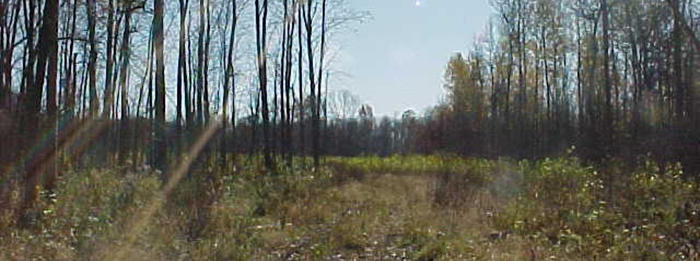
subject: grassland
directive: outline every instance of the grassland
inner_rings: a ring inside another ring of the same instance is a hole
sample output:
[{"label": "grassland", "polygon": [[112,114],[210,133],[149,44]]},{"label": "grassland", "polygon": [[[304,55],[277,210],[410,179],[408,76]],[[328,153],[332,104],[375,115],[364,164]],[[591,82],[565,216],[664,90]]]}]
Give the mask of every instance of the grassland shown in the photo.
[{"label": "grassland", "polygon": [[[314,171],[298,167],[281,169],[274,174],[261,174],[257,163],[244,162],[222,169],[201,163],[164,199],[158,175],[147,169],[120,168],[83,170],[65,173],[54,193],[46,193],[32,211],[35,222],[29,227],[19,228],[14,222],[12,209],[6,210],[0,220],[0,259],[5,260],[698,260],[697,249],[700,236],[700,198],[697,183],[685,177],[679,166],[670,166],[663,170],[653,162],[645,160],[641,167],[631,168],[612,161],[596,167],[587,166],[572,158],[548,159],[537,161],[489,160],[439,156],[396,156],[392,157],[327,158],[324,168]],[[12,191],[10,203],[18,201],[19,191]],[[212,184],[212,176],[222,176],[220,184]],[[155,210],[153,217],[142,214]]]}]

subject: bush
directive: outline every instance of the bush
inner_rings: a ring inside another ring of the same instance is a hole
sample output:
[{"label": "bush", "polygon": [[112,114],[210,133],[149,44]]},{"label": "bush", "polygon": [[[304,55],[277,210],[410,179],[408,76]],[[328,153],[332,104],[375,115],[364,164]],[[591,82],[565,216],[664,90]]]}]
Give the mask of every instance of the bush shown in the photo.
[{"label": "bush", "polygon": [[[606,168],[607,173],[602,174],[595,168],[582,165],[578,160],[570,158],[548,159],[538,162],[520,162],[524,172],[523,191],[516,200],[511,202],[505,211],[495,218],[502,229],[511,229],[521,235],[527,236],[565,252],[591,258],[637,260],[661,260],[690,258],[692,253],[697,253],[697,239],[700,235],[698,212],[694,207],[699,198],[696,184],[683,180],[680,165],[675,165],[662,174],[656,164],[650,161],[628,175],[620,171],[624,167]],[[615,190],[611,191],[604,178],[611,176],[623,181],[615,185]]]},{"label": "bush", "polygon": [[490,176],[494,169],[492,163],[486,160],[470,159],[444,158],[441,162],[440,170],[435,176],[435,183],[432,189],[433,201],[436,205],[441,207],[460,208],[466,207],[468,203],[472,200],[475,194],[489,182]]}]

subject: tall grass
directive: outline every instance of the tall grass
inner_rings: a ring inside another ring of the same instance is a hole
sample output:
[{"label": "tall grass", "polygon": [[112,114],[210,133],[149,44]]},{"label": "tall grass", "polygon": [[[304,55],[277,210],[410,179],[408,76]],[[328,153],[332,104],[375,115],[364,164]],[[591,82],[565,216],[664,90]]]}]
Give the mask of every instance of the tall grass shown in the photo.
[{"label": "tall grass", "polygon": [[568,257],[582,257],[587,260],[683,260],[700,258],[700,193],[697,182],[686,179],[681,166],[677,164],[662,170],[654,161],[641,159],[646,164],[632,168],[614,160],[595,166],[585,165],[575,158],[567,157],[534,161],[490,160],[437,156],[395,156],[387,158],[370,157],[352,158],[336,158],[329,160],[339,173],[348,173],[352,177],[361,177],[375,173],[392,173],[429,175],[433,177],[431,188],[434,203],[441,208],[481,207],[483,203],[479,198],[485,195],[489,202],[484,210],[490,218],[487,222],[497,233],[491,236],[498,238],[512,234],[525,238],[533,245],[539,245]]}]

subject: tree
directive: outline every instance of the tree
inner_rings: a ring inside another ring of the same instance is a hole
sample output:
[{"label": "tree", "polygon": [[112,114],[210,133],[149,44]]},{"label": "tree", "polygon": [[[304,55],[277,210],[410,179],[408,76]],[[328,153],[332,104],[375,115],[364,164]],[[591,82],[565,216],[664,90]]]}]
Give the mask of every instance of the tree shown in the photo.
[{"label": "tree", "polygon": [[613,140],[614,122],[613,118],[612,97],[612,84],[610,64],[611,55],[610,54],[611,50],[610,29],[610,18],[609,7],[606,0],[601,0],[601,12],[603,27],[603,47],[604,51],[603,72],[604,83],[603,86],[605,95],[604,100],[604,106],[605,110],[603,128],[605,149],[607,154],[611,153],[611,147]]},{"label": "tree", "polygon": [[255,0],[255,14],[256,44],[258,67],[258,79],[262,109],[263,127],[264,159],[264,163],[268,170],[272,170],[274,164],[272,160],[270,139],[268,98],[267,91],[267,86],[268,82],[267,75],[267,32],[268,10],[268,1],[264,0],[260,4],[260,0]]},{"label": "tree", "polygon": [[223,102],[222,106],[223,114],[223,136],[220,145],[220,163],[223,168],[227,165],[227,146],[228,148],[226,132],[227,132],[228,112],[229,93],[233,93],[233,102],[231,108],[231,120],[233,136],[232,138],[235,140],[236,117],[235,116],[235,95],[236,89],[235,82],[234,59],[234,53],[236,38],[236,31],[238,20],[238,13],[237,0],[231,1],[230,12],[232,12],[230,34],[228,38],[228,45],[223,49],[226,49],[226,56],[224,58],[226,69],[224,77],[223,90]]},{"label": "tree", "polygon": [[281,118],[280,138],[281,152],[286,158],[289,167],[292,165],[292,106],[291,99],[292,85],[293,57],[293,44],[296,21],[296,17],[295,13],[297,2],[290,6],[288,0],[283,0],[283,10],[281,34],[280,39],[279,76],[279,90],[280,96],[278,107]]},{"label": "tree", "polygon": [[315,169],[319,169],[320,165],[320,155],[321,151],[320,147],[321,131],[321,105],[323,101],[322,96],[322,89],[324,70],[324,63],[326,43],[326,33],[327,27],[326,23],[327,0],[322,0],[322,11],[321,34],[321,41],[319,65],[318,81],[318,85],[315,102],[316,100],[315,119],[314,152],[314,165]]},{"label": "tree", "polygon": [[158,169],[161,170],[164,176],[163,180],[167,180],[166,167],[167,150],[165,113],[166,103],[165,99],[166,97],[165,74],[164,47],[163,19],[164,11],[163,0],[154,0],[154,8],[155,12],[153,18],[153,24],[154,30],[153,34],[155,39],[156,64],[156,143],[155,164]]},{"label": "tree", "polygon": [[680,8],[679,0],[664,0],[669,6],[673,14],[674,20],[674,30],[683,31],[691,41],[695,49],[700,51],[700,41],[697,36],[693,31],[693,30],[687,23],[684,18]]},{"label": "tree", "polygon": [[314,66],[315,61],[314,54],[314,21],[314,11],[316,7],[314,0],[307,0],[306,7],[301,10],[305,14],[304,21],[306,36],[306,46],[310,88],[311,95],[314,96],[314,100],[312,114],[312,127],[313,149],[314,165],[317,170],[320,164],[320,126],[321,92],[321,84],[323,77],[323,64],[325,48],[326,22],[326,12],[327,0],[322,0],[321,41],[319,67],[318,73]]},{"label": "tree", "polygon": [[191,115],[189,91],[186,46],[187,41],[186,34],[187,34],[186,27],[187,10],[189,2],[189,0],[179,0],[179,17],[178,60],[177,75],[176,106],[176,134],[179,144],[182,135],[183,113],[182,114],[183,106],[183,93],[184,91],[185,107],[185,120],[188,127],[191,125]]},{"label": "tree", "polygon": [[297,59],[298,67],[297,69],[298,73],[298,79],[299,83],[298,88],[299,132],[299,153],[302,157],[302,162],[305,161],[304,157],[306,156],[305,143],[305,119],[304,88],[303,51],[302,28],[302,14],[304,9],[303,2],[299,1],[297,7],[298,32],[297,36],[298,44],[298,55]]},{"label": "tree", "polygon": [[113,83],[113,70],[116,52],[116,33],[118,30],[118,25],[115,24],[115,11],[114,0],[108,0],[107,19],[106,27],[107,27],[106,61],[105,74],[105,81],[103,109],[103,117],[108,119],[112,116],[114,96]]},{"label": "tree", "polygon": [[131,1],[127,1],[125,6],[124,17],[124,27],[120,50],[120,70],[119,74],[120,88],[120,106],[119,143],[119,164],[126,164],[127,155],[131,149],[127,146],[130,142],[130,137],[129,112],[130,108],[129,103],[129,88],[128,84],[129,76],[129,68],[131,56],[131,45],[130,45],[132,29],[131,24],[132,12],[136,10]]},{"label": "tree", "polygon": [[208,0],[199,0],[199,25],[198,32],[197,55],[197,72],[196,107],[196,125],[201,126],[207,122],[209,116],[208,113],[208,93],[207,89],[208,81],[207,73],[208,61],[208,46],[209,38],[208,40],[209,22],[208,24],[209,16],[209,4]]},{"label": "tree", "polygon": [[457,150],[461,153],[473,153],[480,152],[483,147],[477,134],[482,127],[480,121],[483,111],[482,89],[480,86],[480,78],[479,71],[481,70],[478,59],[473,57],[469,60],[465,60],[462,54],[457,54],[452,57],[448,63],[445,75],[445,87],[448,92],[448,98],[453,112],[452,116],[455,123],[452,129],[452,133],[460,142],[459,148],[452,148]]},{"label": "tree", "polygon": [[0,2],[0,53],[2,56],[0,59],[0,107],[10,107],[12,80],[12,59],[14,51],[14,44],[17,34],[17,27],[19,20],[20,5],[18,1],[13,4],[8,0],[4,0]]},{"label": "tree", "polygon": [[96,117],[99,111],[99,102],[97,94],[97,65],[98,51],[96,35],[95,0],[86,0],[86,11],[88,22],[88,40],[90,47],[88,65],[88,71],[90,99],[90,111],[91,117]]},{"label": "tree", "polygon": [[[46,78],[47,90],[47,110],[50,115],[55,115],[57,111],[55,98],[57,70],[58,34],[58,25],[59,5],[58,0],[46,0],[44,8],[41,28],[37,48],[39,51],[36,61],[32,66],[35,70],[33,74],[34,78],[28,80],[26,88],[27,92],[27,96],[24,102],[24,125],[22,129],[26,136],[26,140],[25,144],[35,144],[38,140],[39,126],[39,113],[41,108],[42,92]],[[22,213],[26,214],[28,209],[32,206],[38,195],[37,187],[40,181],[40,177],[47,167],[55,162],[55,148],[49,145],[49,148],[42,151],[31,160],[25,163],[25,184]],[[29,220],[24,216],[19,219],[20,224],[27,224]],[[28,147],[24,151],[29,152]],[[54,175],[54,173],[49,173],[49,175]]]},{"label": "tree", "polygon": [[331,91],[327,98],[329,101],[329,108],[330,114],[336,118],[343,120],[347,120],[349,118],[355,117],[357,113],[361,103],[361,101],[359,97],[348,90]]}]

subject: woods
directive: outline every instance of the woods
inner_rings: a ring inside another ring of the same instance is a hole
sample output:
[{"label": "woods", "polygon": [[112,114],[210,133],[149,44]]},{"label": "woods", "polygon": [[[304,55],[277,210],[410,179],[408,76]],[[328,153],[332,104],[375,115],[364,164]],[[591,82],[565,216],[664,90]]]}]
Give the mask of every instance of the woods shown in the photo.
[{"label": "woods", "polygon": [[[328,118],[328,109],[340,110],[345,105],[342,97],[328,98],[327,37],[342,23],[360,22],[367,17],[361,12],[348,12],[343,1],[236,1],[226,2],[181,0],[176,3],[133,1],[7,1],[2,2],[2,109],[6,119],[2,133],[14,139],[1,151],[6,173],[22,173],[28,180],[60,170],[57,159],[70,158],[86,164],[115,162],[133,165],[149,163],[166,173],[169,160],[178,157],[207,123],[222,116],[223,128],[217,138],[222,165],[227,163],[227,155],[262,152],[268,169],[274,168],[276,155],[291,163],[293,156],[313,155],[313,166],[319,168],[321,155],[341,155],[450,152],[468,156],[531,158],[557,156],[575,145],[575,154],[591,162],[614,157],[630,162],[649,153],[660,162],[681,162],[689,170],[697,170],[700,162],[697,139],[699,129],[695,64],[697,48],[695,3],[680,0],[619,2],[593,1],[502,0],[492,3],[497,13],[468,53],[453,55],[447,64],[444,79],[446,101],[423,114],[407,110],[401,118],[375,119],[370,111],[361,112],[358,99],[339,116]],[[65,144],[59,139],[82,125],[104,125],[93,129],[95,140],[90,142],[89,157],[71,154],[73,144]],[[175,23],[179,24],[178,30],[165,28]]]},{"label": "woods", "polygon": [[[274,159],[282,154],[291,165],[292,155],[303,155],[308,147],[314,158],[314,164],[318,169],[321,150],[322,106],[327,87],[322,84],[329,68],[325,64],[329,21],[336,25],[360,22],[366,18],[365,14],[347,9],[345,1],[224,1],[202,0],[195,3],[185,0],[176,2],[154,1],[80,1],[27,1],[5,0],[0,5],[2,16],[2,84],[0,101],[3,115],[3,137],[11,142],[2,148],[2,175],[20,177],[25,181],[26,201],[29,206],[36,196],[35,186],[50,188],[50,183],[69,166],[151,165],[160,170],[165,181],[172,161],[182,156],[193,157],[182,153],[211,121],[222,121],[221,130],[204,152],[205,159],[217,151],[210,149],[217,140],[222,166],[227,166],[229,155],[262,152],[268,170],[274,169]],[[303,142],[305,136],[311,137],[311,147]],[[179,30],[171,29],[174,23],[179,25]]]},{"label": "woods", "polygon": [[498,12],[485,32],[466,54],[454,54],[447,64],[445,76],[446,101],[427,113],[421,120],[418,135],[446,138],[445,146],[439,142],[429,145],[429,139],[417,140],[413,146],[428,146],[422,152],[446,151],[469,156],[529,158],[554,157],[575,146],[575,155],[594,162],[617,157],[631,163],[648,153],[661,162],[682,162],[689,172],[696,172],[698,167],[698,112],[694,38],[696,30],[685,26],[686,22],[696,20],[694,3],[687,1],[635,1],[626,3],[603,1],[535,1],[514,0],[496,2],[494,6]]}]

